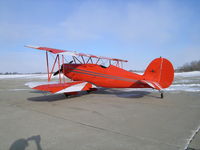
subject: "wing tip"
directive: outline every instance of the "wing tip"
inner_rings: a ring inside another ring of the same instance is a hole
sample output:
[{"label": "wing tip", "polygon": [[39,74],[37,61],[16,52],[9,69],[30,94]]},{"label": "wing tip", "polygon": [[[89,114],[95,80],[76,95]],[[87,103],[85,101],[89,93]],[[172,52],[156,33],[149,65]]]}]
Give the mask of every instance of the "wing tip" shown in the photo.
[{"label": "wing tip", "polygon": [[37,49],[38,48],[40,47],[38,46],[26,45],[24,45],[24,47]]}]

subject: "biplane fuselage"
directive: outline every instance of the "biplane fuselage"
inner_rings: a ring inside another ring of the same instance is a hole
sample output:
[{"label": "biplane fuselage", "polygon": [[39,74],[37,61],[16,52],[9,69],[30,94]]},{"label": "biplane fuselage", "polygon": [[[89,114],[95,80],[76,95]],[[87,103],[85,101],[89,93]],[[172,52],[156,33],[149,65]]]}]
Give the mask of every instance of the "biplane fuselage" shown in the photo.
[{"label": "biplane fuselage", "polygon": [[115,66],[111,65],[108,67],[101,66],[96,64],[64,64],[63,67],[64,67],[63,71],[64,75],[71,79],[75,81],[86,81],[93,84],[97,86],[109,88],[145,88],[149,87],[149,86],[141,84],[142,83],[138,84],[137,83],[138,80],[142,80],[145,78],[141,75],[139,75],[125,70]]}]

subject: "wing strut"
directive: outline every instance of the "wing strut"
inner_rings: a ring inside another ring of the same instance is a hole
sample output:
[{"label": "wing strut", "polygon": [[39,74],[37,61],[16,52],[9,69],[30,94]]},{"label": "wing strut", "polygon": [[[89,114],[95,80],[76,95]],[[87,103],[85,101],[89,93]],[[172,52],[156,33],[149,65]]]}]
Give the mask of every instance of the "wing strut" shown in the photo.
[{"label": "wing strut", "polygon": [[48,82],[50,82],[50,78],[49,69],[49,65],[48,56],[48,52],[46,50],[46,60],[47,68],[48,78]]},{"label": "wing strut", "polygon": [[[46,60],[47,68],[48,78],[48,82],[50,82],[52,77],[52,75],[54,71],[56,64],[57,63],[58,64],[58,68],[59,68],[61,67],[60,62],[60,58],[58,54],[57,55],[54,61],[51,71],[50,72],[49,62],[48,51],[46,51]],[[61,73],[60,69],[59,70],[59,78],[60,84],[62,82]],[[64,64],[64,56],[62,56],[62,61]],[[63,76],[63,81],[65,84],[65,80]]]},{"label": "wing strut", "polygon": [[60,59],[59,55],[57,55],[58,57],[58,62],[59,74],[59,80],[61,84],[62,79],[61,81],[61,77],[60,64]]}]

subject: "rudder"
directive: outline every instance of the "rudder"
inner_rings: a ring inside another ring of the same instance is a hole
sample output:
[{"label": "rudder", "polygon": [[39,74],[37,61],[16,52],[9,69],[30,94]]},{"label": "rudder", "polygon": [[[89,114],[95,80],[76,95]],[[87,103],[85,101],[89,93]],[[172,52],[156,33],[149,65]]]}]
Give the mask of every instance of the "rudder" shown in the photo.
[{"label": "rudder", "polygon": [[150,63],[145,71],[144,75],[143,75],[145,80],[152,81],[158,83],[162,88],[166,88],[170,86],[172,83],[174,79],[174,70],[173,66],[171,62],[165,58],[160,57],[155,59]]}]

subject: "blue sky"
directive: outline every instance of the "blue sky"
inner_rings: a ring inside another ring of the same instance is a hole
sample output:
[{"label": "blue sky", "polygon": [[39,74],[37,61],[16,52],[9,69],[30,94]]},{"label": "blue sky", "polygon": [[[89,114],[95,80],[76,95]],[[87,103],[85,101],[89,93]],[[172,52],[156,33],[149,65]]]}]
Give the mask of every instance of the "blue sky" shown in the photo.
[{"label": "blue sky", "polygon": [[126,69],[145,69],[149,62],[155,58],[160,56],[168,58],[174,64],[175,68],[193,60],[200,60],[200,0],[107,0],[18,0],[0,0],[0,43],[1,47],[0,64],[0,72],[36,72],[45,70],[45,56],[44,52],[39,51],[32,49],[25,48],[24,45],[29,45],[44,46],[72,50],[97,55],[126,59],[129,61],[126,65]]}]

